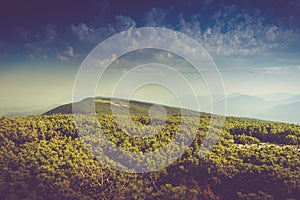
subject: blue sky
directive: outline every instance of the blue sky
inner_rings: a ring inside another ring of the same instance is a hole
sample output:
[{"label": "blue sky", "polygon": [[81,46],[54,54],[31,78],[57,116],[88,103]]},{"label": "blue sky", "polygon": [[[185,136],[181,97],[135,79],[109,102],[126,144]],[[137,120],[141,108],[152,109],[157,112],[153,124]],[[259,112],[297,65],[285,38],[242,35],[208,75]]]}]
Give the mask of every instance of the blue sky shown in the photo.
[{"label": "blue sky", "polygon": [[295,0],[251,1],[240,0],[232,1],[201,0],[189,1],[92,1],[40,1],[34,0],[24,1],[9,0],[0,2],[0,103],[3,107],[11,103],[19,105],[31,104],[48,105],[71,101],[73,83],[78,69],[83,60],[92,49],[100,42],[115,34],[129,29],[152,26],[169,28],[187,34],[202,45],[212,57],[219,68],[224,80],[225,88],[227,93],[241,92],[251,94],[281,92],[300,93],[300,2]]}]

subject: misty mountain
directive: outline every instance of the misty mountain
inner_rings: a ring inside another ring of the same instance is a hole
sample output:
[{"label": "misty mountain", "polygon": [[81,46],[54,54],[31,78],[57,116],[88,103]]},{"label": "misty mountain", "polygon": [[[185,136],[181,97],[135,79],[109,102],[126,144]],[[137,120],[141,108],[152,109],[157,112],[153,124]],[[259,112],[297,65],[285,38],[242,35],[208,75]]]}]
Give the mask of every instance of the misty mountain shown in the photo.
[{"label": "misty mountain", "polygon": [[226,108],[227,108],[226,112],[228,116],[251,117],[266,120],[277,121],[291,123],[300,123],[300,95],[291,94],[287,93],[276,93],[272,94],[264,95],[264,99],[261,95],[260,97],[241,94],[235,94],[231,95],[226,98]]},{"label": "misty mountain", "polygon": [[278,121],[292,123],[300,123],[300,101],[298,102],[291,103],[279,105],[272,108],[264,112],[259,115],[259,118],[275,121]]},{"label": "misty mountain", "polygon": [[[255,96],[265,100],[267,101],[274,102],[280,102],[288,100],[286,99],[291,99],[297,96],[296,94],[287,93],[281,92],[278,93],[264,94],[255,95]],[[299,100],[300,102],[300,97]]]},{"label": "misty mountain", "polygon": [[296,95],[296,96],[289,98],[281,102],[283,104],[288,104],[293,103],[300,102],[300,95]]},{"label": "misty mountain", "polygon": [[[226,115],[228,116],[249,117],[257,117],[259,113],[260,113],[267,110],[273,106],[273,103],[267,101],[263,99],[253,96],[237,93],[230,95],[225,99],[220,101],[213,106],[221,106],[225,105],[226,107]],[[217,114],[221,114],[219,113],[214,113]]]},{"label": "misty mountain", "polygon": [[9,117],[21,117],[33,115],[38,115],[43,113],[58,106],[59,105],[54,105],[50,106],[23,106],[25,107],[18,106],[14,107],[10,106],[6,107],[0,107],[0,116]]}]

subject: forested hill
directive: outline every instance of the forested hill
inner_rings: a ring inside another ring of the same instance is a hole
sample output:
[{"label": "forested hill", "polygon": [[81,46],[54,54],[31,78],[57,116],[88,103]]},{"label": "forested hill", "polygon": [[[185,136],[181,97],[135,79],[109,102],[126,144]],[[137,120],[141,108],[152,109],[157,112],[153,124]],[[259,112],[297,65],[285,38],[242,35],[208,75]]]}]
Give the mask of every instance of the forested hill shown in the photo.
[{"label": "forested hill", "polygon": [[[212,128],[210,123],[211,115],[201,113],[199,118],[189,117],[181,123],[180,109],[167,107],[167,117],[165,122],[159,117],[151,119],[156,122],[152,123],[148,111],[152,104],[138,102],[128,105],[121,101],[112,106],[125,107],[130,106],[131,117],[136,127],[132,128],[130,133],[120,128],[110,110],[111,104],[107,99],[96,99],[96,110],[100,112],[96,116],[101,127],[94,126],[90,118],[82,114],[76,115],[85,121],[81,129],[96,133],[101,128],[107,138],[117,146],[127,151],[142,154],[158,150],[171,142],[181,126],[183,131],[189,134],[194,134],[193,142],[187,148],[184,154],[169,166],[154,172],[136,173],[129,173],[113,169],[101,161],[101,157],[106,144],[103,138],[80,135],[76,127],[70,105],[59,107],[43,115],[18,118],[0,118],[0,199],[150,199],[160,199],[247,200],[298,200],[300,196],[300,126],[291,124],[227,117],[223,127],[213,128],[214,133],[221,133],[218,142],[207,156],[200,158],[199,153],[208,129]],[[156,134],[146,138],[131,136],[143,134],[142,130],[150,124]],[[85,143],[86,139],[98,145],[93,155]],[[171,156],[162,152],[155,160],[160,161]],[[85,102],[83,109],[90,109],[90,100]]]},{"label": "forested hill", "polygon": [[[79,102],[75,103],[76,107],[76,113],[93,113],[93,112],[105,114],[112,114],[112,107],[117,108],[119,112],[129,109],[130,113],[136,115],[149,115],[149,109],[153,104],[153,103],[137,101],[133,100],[128,101],[123,99],[113,99],[101,97],[94,98],[96,99],[91,98],[85,99]],[[45,113],[47,115],[55,114],[59,113],[64,114],[72,114],[72,102],[55,108],[50,110]],[[167,113],[173,115],[179,115],[182,113],[180,108],[162,105]],[[186,110],[188,109],[183,109],[185,113],[196,113],[196,111]]]}]

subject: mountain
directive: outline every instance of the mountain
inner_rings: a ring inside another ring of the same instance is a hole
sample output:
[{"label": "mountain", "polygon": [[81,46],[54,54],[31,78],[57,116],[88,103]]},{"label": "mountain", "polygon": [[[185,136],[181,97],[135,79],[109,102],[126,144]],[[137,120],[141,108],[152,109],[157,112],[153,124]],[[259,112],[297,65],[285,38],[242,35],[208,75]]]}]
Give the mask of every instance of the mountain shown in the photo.
[{"label": "mountain", "polygon": [[[142,102],[133,100],[128,101],[123,99],[114,99],[99,97],[94,98],[96,99],[90,98],[85,99],[72,105],[71,103],[60,106],[50,110],[43,114],[48,115],[59,113],[65,114],[78,113],[85,113],[85,114],[89,113],[93,114],[95,112],[97,113],[110,114],[114,111],[120,114],[126,114],[127,111],[136,115],[149,115],[149,109],[153,111],[157,111],[156,113],[163,113],[164,111],[160,109],[164,108],[168,114],[175,115],[180,115],[182,111],[179,107],[172,107],[164,105],[157,105],[153,107],[153,103],[146,102]],[[183,109],[184,112],[188,114],[196,114],[198,112],[187,109]]]},{"label": "mountain", "polygon": [[246,95],[237,95],[239,96],[229,97],[226,100],[227,111],[232,115],[245,116],[254,116],[261,111],[266,109],[271,106],[270,103],[264,100],[257,97]]},{"label": "mountain", "polygon": [[256,96],[252,96],[238,93],[231,95],[226,98],[226,111],[227,115],[231,116],[244,117],[258,118],[259,119],[277,121],[289,123],[296,123],[300,124],[300,95],[291,94],[287,93],[277,93],[265,95],[260,97]]},{"label": "mountain", "polygon": [[[300,169],[300,125],[296,125],[233,117],[227,117],[224,125],[217,123],[211,123],[209,114],[189,118],[181,121],[181,117],[168,115],[165,121],[159,115],[154,117],[131,115],[132,123],[126,120],[117,120],[114,115],[106,114],[99,114],[93,119],[86,115],[75,119],[72,114],[52,114],[54,115],[33,116],[9,119],[4,117],[0,118],[0,141],[1,145],[0,158],[1,173],[0,180],[0,199],[142,199],[235,199],[239,200],[246,199],[291,199],[299,199],[300,189],[299,175]],[[158,111],[164,108],[172,114],[178,114],[179,108],[175,108],[134,101],[129,102],[119,99],[89,98],[75,104],[76,112],[89,113],[95,104],[97,112],[110,112],[111,107],[123,110],[129,109],[134,114],[147,114],[149,109]],[[57,112],[71,112],[72,105],[68,104],[53,109],[49,114]],[[249,97],[240,97],[248,101]],[[211,149],[206,147],[214,145]]]},{"label": "mountain", "polygon": [[225,104],[226,108],[226,115],[229,116],[250,117],[257,117],[258,114],[263,111],[267,110],[267,109],[272,107],[272,103],[269,102],[260,98],[248,95],[234,93],[236,94],[229,95],[225,100],[220,101],[214,105],[216,106],[220,106]]},{"label": "mountain", "polygon": [[[291,123],[300,123],[300,99],[300,95],[296,96],[296,95],[281,93],[283,94],[275,94],[269,95],[269,97],[274,96],[274,99],[269,101],[259,97],[247,95],[239,93],[231,94],[224,100],[218,102],[213,106],[221,106],[225,104],[226,108],[226,116],[233,116],[238,117],[253,118]],[[128,105],[127,100],[121,99],[114,99],[99,97],[93,99],[89,98],[74,104],[74,112],[79,113],[93,113],[94,105],[96,113],[112,113],[112,109],[116,112],[126,114],[127,110],[131,113],[139,115],[148,115],[149,109],[154,105],[153,103],[130,100]],[[211,108],[210,97],[200,96],[196,99],[198,99],[200,111],[210,113],[212,109]],[[68,114],[72,113],[72,103],[59,106],[44,113],[48,115],[57,113]],[[178,115],[180,114],[180,108],[174,106],[179,105],[175,100],[168,102],[168,106],[164,105],[163,107],[169,114]],[[184,111],[195,115],[197,112],[191,110],[198,110],[191,106],[184,108]],[[187,103],[192,100],[190,96],[186,96],[182,98]],[[213,114],[225,114],[217,112]],[[154,108],[159,112],[158,107]]]},{"label": "mountain", "polygon": [[[240,93],[235,93],[226,97],[222,100],[217,101],[215,105],[216,107],[225,105],[226,107],[226,114],[230,116],[231,116],[254,117],[263,110],[266,110],[272,106],[273,104],[261,98]],[[200,111],[207,112],[212,112],[212,105],[211,98],[208,96],[197,96],[196,98],[198,101]],[[189,104],[193,105],[194,103],[194,96],[189,96],[187,95],[180,98],[180,99],[185,102],[192,102]],[[189,106],[188,107],[184,107],[191,110],[197,110],[195,107]],[[175,105],[175,99],[174,101],[170,101],[168,105]],[[214,113],[217,114],[224,114],[222,113]]]},{"label": "mountain", "polygon": [[260,119],[261,118],[269,120],[285,122],[292,123],[300,123],[300,101],[298,102],[291,103],[279,105],[272,108],[264,112],[260,115]]},{"label": "mountain", "polygon": [[59,105],[54,105],[50,106],[28,106],[20,107],[22,106],[14,107],[10,106],[6,107],[0,107],[0,116],[9,117],[21,117],[33,115],[38,115],[43,113],[58,106]]},{"label": "mountain", "polygon": [[289,93],[281,92],[277,92],[279,93],[264,94],[256,95],[254,96],[258,97],[267,101],[276,102],[280,102],[290,99],[294,98],[294,97],[298,95]]},{"label": "mountain", "polygon": [[281,103],[288,104],[293,103],[300,102],[300,95],[298,95],[287,99],[283,102]]}]

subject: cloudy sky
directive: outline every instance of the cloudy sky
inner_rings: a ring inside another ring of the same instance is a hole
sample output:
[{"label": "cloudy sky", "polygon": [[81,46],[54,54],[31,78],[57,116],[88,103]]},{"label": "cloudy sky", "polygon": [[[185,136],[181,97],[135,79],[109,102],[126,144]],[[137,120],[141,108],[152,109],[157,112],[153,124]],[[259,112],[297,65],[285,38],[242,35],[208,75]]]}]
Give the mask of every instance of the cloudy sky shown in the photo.
[{"label": "cloudy sky", "polygon": [[[126,30],[143,27],[165,27],[188,35],[201,44],[207,51],[218,67],[223,78],[226,93],[230,94],[237,92],[251,94],[272,93],[277,92],[300,93],[300,1],[294,0],[250,1],[242,0],[226,1],[208,0],[165,1],[131,1],[101,0],[59,1],[55,0],[49,1],[30,0],[26,1],[5,0],[0,2],[0,105],[5,106],[10,104],[21,105],[48,105],[71,101],[74,81],[77,71],[84,59],[95,46],[109,37]],[[135,63],[134,56],[129,56],[130,60]],[[121,72],[125,70],[119,67]],[[162,51],[156,53],[161,55]],[[181,62],[177,60],[177,64]]]}]

